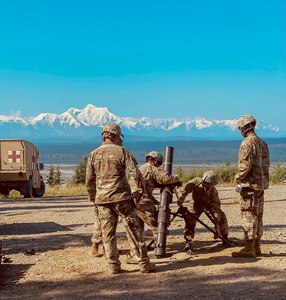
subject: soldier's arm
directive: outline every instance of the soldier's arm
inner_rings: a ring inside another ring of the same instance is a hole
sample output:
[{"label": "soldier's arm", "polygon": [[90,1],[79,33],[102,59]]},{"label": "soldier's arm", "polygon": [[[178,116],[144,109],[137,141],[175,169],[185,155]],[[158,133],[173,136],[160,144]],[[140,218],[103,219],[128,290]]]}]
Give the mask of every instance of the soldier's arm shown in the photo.
[{"label": "soldier's arm", "polygon": [[216,225],[221,221],[221,212],[220,214],[221,208],[221,204],[218,193],[217,189],[214,187],[213,186],[213,190],[211,194],[211,202],[210,200],[211,205],[210,212],[213,218]]},{"label": "soldier's arm", "polygon": [[92,154],[90,154],[90,155],[87,162],[86,171],[86,182],[85,182],[88,194],[89,200],[93,202],[95,201],[96,191],[96,176],[94,168],[92,161]]},{"label": "soldier's arm", "polygon": [[127,150],[123,148],[126,168],[130,177],[129,180],[129,184],[131,189],[131,193],[134,194],[139,194],[137,193],[143,194],[144,190],[144,180],[142,175],[138,167],[138,164],[136,160],[131,153]]},{"label": "soldier's arm", "polygon": [[263,140],[263,165],[265,168],[269,168],[270,164],[270,158],[268,146]]},{"label": "soldier's arm", "polygon": [[183,191],[180,197],[180,203],[183,203],[185,199],[190,192],[191,194],[193,190],[196,185],[196,181],[194,179],[192,180],[191,180],[187,183],[186,184],[183,189]]},{"label": "soldier's arm", "polygon": [[253,164],[252,146],[248,143],[243,143],[241,146],[239,153],[239,161],[238,165],[237,172],[235,175],[235,180],[234,178],[235,183],[240,184],[247,175],[251,169]]},{"label": "soldier's arm", "polygon": [[179,184],[180,182],[179,178],[175,175],[170,175],[164,170],[163,169],[154,167],[152,173],[153,173],[153,177],[157,183],[158,185],[158,187],[162,187],[167,186]]}]

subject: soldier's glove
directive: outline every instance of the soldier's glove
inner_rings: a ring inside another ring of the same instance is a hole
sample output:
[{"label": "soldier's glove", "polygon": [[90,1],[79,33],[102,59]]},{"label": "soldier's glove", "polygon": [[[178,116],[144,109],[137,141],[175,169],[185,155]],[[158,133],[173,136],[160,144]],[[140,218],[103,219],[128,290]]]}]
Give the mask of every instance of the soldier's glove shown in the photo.
[{"label": "soldier's glove", "polygon": [[221,236],[220,226],[218,225],[215,226],[216,232],[214,235],[214,239],[220,238]]},{"label": "soldier's glove", "polygon": [[238,184],[235,188],[235,192],[240,193],[242,189],[242,188],[241,184]]},{"label": "soldier's glove", "polygon": [[180,197],[177,201],[177,205],[179,206],[183,206],[184,200],[184,199]]}]

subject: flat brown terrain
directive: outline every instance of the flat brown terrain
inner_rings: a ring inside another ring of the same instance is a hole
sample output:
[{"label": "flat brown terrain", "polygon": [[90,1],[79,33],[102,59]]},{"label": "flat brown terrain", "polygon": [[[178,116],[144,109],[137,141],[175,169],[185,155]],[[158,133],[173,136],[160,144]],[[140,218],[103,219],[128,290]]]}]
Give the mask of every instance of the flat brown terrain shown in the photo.
[{"label": "flat brown terrain", "polygon": [[[255,259],[232,258],[230,254],[236,248],[224,248],[219,241],[214,240],[212,234],[200,225],[197,226],[197,232],[194,242],[195,251],[189,256],[182,252],[184,241],[182,234],[184,224],[182,219],[175,219],[170,227],[170,234],[168,238],[168,258],[156,260],[158,268],[157,273],[145,274],[139,273],[137,265],[126,264],[126,255],[129,249],[122,223],[118,225],[118,245],[122,267],[126,271],[117,275],[110,275],[104,257],[94,258],[89,256],[90,239],[93,227],[93,207],[84,197],[65,197],[34,199],[0,199],[0,238],[3,243],[2,254],[12,262],[2,263],[0,273],[0,299],[189,299],[286,299],[286,186],[272,186],[265,194],[264,232],[262,249],[264,253],[262,257]],[[231,238],[242,243],[243,235],[240,225],[239,210],[236,194],[231,187],[220,187],[219,191],[222,202],[222,207],[228,218]],[[35,254],[30,256],[25,253],[35,249]],[[172,203],[172,210],[176,211],[176,205]],[[205,216],[201,219],[209,223]]]}]

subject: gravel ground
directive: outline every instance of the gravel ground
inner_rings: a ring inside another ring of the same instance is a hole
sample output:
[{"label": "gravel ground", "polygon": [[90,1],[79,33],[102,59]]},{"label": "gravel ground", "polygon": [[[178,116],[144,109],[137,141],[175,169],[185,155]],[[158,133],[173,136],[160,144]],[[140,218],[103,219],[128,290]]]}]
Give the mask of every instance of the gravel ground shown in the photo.
[{"label": "gravel ground", "polygon": [[[286,186],[274,186],[265,192],[264,232],[262,248],[264,256],[256,259],[231,258],[231,252],[240,248],[224,248],[219,241],[213,240],[213,235],[200,225],[197,226],[197,232],[194,242],[195,251],[190,256],[182,252],[184,241],[182,234],[184,225],[182,220],[178,218],[173,221],[169,229],[167,252],[168,258],[156,260],[158,268],[157,273],[140,274],[137,266],[125,263],[128,246],[122,223],[118,227],[118,245],[122,267],[125,271],[121,274],[115,275],[108,274],[107,264],[104,258],[93,258],[88,255],[93,224],[93,209],[85,197],[62,197],[35,199],[0,199],[0,234],[3,244],[2,253],[10,262],[2,263],[0,273],[0,299],[186,299],[191,297],[197,299],[286,299],[286,232],[285,228]],[[227,215],[230,227],[230,238],[243,243],[243,233],[240,225],[239,210],[236,193],[229,187],[220,187],[219,192],[222,202],[222,208]],[[176,205],[172,203],[172,211],[176,210]],[[34,250],[34,255],[26,254]],[[207,223],[207,218],[201,218]],[[153,252],[148,253],[153,257]]]}]

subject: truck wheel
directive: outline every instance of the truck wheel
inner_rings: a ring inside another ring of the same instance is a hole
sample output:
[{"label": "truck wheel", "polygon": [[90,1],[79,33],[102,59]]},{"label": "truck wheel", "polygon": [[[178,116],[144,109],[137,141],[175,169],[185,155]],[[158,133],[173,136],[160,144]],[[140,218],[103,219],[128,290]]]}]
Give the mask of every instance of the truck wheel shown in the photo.
[{"label": "truck wheel", "polygon": [[32,181],[30,178],[29,180],[26,184],[26,185],[22,194],[23,194],[24,198],[32,198],[33,194],[33,188]]},{"label": "truck wheel", "polygon": [[40,187],[38,188],[33,189],[33,196],[36,197],[42,197],[44,195],[45,191],[45,185],[43,181],[40,182]]},{"label": "truck wheel", "polygon": [[3,190],[0,190],[0,194],[4,196],[3,197],[7,198],[9,194],[10,191],[5,189],[1,189]]}]

